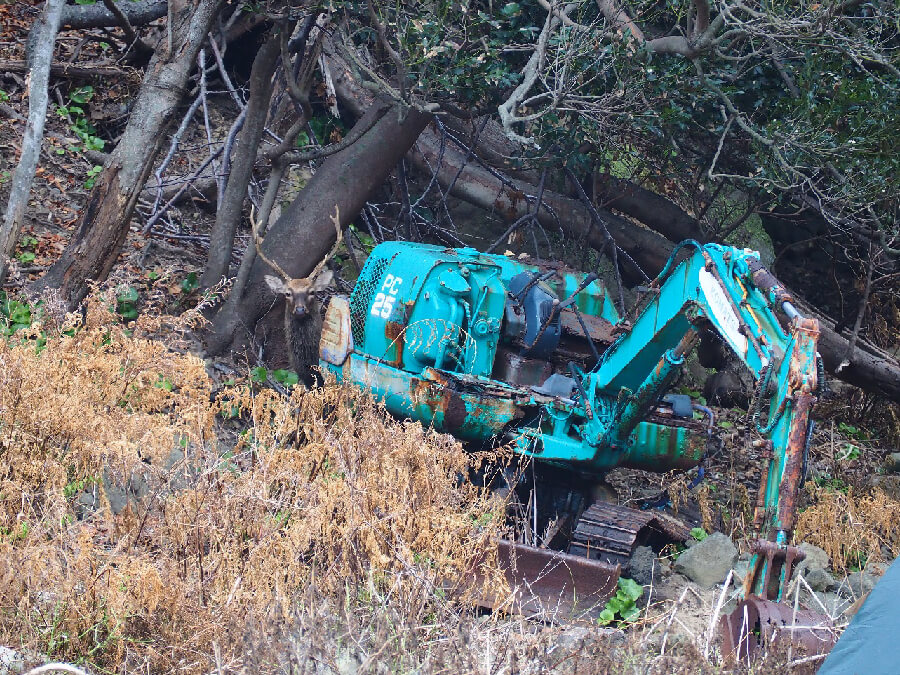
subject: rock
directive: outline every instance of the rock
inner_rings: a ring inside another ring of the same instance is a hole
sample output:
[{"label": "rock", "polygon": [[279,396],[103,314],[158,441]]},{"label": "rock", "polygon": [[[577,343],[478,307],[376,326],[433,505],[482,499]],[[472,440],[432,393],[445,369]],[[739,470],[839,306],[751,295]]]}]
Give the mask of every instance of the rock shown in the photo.
[{"label": "rock", "polygon": [[620,645],[625,643],[625,635],[622,630],[611,628],[590,628],[583,626],[573,626],[560,633],[556,640],[557,646],[567,651],[577,651],[594,646],[601,646],[605,648],[611,645]]},{"label": "rock", "polygon": [[873,563],[866,566],[864,570],[860,572],[855,572],[848,575],[848,583],[854,597],[859,598],[871,591],[886,571],[887,565],[880,563]]},{"label": "rock", "polygon": [[837,593],[829,592],[816,592],[815,595],[818,600],[812,599],[807,602],[809,609],[815,612],[822,612],[823,606],[827,615],[833,617],[839,616],[851,606],[852,601]]},{"label": "rock", "polygon": [[807,572],[804,576],[805,580],[813,591],[823,592],[833,590],[837,584],[835,580],[830,573],[821,568],[815,568]]},{"label": "rock", "polygon": [[116,483],[107,469],[104,469],[102,477],[104,492],[109,502],[112,513],[116,516],[123,511],[128,503],[128,495],[125,489],[121,485]]},{"label": "rock", "polygon": [[654,575],[658,581],[661,574],[660,566],[655,553],[652,548],[645,546],[639,546],[635,550],[630,560],[626,574],[628,576],[641,585],[651,585],[654,581]]},{"label": "rock", "polygon": [[741,555],[733,568],[734,572],[734,578],[735,586],[740,586],[743,582],[744,579],[749,572],[750,566],[749,558],[745,559]]},{"label": "rock", "polygon": [[805,576],[811,571],[816,569],[827,570],[830,566],[830,559],[827,553],[820,547],[804,542],[799,545],[800,550],[806,554],[806,558],[797,564],[796,573],[801,573]]},{"label": "rock", "polygon": [[729,537],[721,533],[715,532],[681,554],[675,563],[675,570],[701,586],[709,588],[725,580],[728,573],[736,563],[738,556],[737,550]]},{"label": "rock", "polygon": [[77,519],[82,520],[96,511],[99,506],[99,496],[95,485],[92,489],[83,491],[75,498],[73,507]]},{"label": "rock", "polygon": [[25,672],[26,666],[25,658],[18,652],[10,648],[4,646],[0,646],[0,675],[18,675]]}]

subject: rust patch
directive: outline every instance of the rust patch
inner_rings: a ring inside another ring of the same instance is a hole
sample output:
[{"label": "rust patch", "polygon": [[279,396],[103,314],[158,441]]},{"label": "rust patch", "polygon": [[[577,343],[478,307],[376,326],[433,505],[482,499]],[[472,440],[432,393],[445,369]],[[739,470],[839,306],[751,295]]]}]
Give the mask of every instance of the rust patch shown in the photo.
[{"label": "rust patch", "polygon": [[467,412],[465,403],[461,396],[457,392],[450,389],[445,389],[442,397],[442,401],[444,410],[444,426],[447,431],[452,432],[462,427],[467,417]]},{"label": "rust patch", "polygon": [[484,588],[484,577],[476,570],[472,577],[473,587],[480,590],[478,604],[490,608],[501,608],[505,611],[511,610],[528,616],[547,617],[557,621],[562,616],[573,618],[584,615],[595,616],[615,591],[620,573],[619,566],[547,549],[536,548],[504,540],[498,540],[498,562],[514,595],[513,599],[497,596],[493,589]]},{"label": "rust patch", "polygon": [[393,346],[389,348],[389,352],[394,349],[394,359],[387,359],[386,362],[391,365],[398,368],[402,368],[402,357],[405,346],[404,338],[405,334],[405,326],[399,322],[391,321],[385,321],[385,337]]}]

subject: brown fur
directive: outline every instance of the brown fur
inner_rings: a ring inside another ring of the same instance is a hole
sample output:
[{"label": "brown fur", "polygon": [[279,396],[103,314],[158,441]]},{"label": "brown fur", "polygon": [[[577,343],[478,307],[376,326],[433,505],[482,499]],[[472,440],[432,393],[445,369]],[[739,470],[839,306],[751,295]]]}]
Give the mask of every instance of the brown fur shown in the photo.
[{"label": "brown fur", "polygon": [[309,387],[316,382],[316,376],[312,368],[318,363],[318,348],[322,327],[321,303],[314,293],[324,291],[333,280],[333,274],[329,269],[312,279],[291,279],[286,282],[269,274],[264,278],[270,289],[284,296],[285,300],[284,318],[285,332],[288,343],[290,366]]}]

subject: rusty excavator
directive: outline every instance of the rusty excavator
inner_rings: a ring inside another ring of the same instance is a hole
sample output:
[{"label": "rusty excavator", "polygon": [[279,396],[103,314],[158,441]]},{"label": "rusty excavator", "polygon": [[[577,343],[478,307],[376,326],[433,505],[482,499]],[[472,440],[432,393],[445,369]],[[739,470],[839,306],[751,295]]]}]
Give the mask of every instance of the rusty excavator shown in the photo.
[{"label": "rusty excavator", "polygon": [[[750,416],[760,439],[755,443],[765,462],[755,508],[756,539],[751,544],[752,558],[737,610],[722,619],[723,652],[739,657],[748,656],[764,642],[785,635],[820,653],[830,648],[832,640],[827,619],[783,603],[794,570],[804,553],[791,541],[812,432],[811,410],[825,378],[817,350],[818,322],[797,312],[791,297],[751,250],[687,241],[678,245],[660,274],[647,286],[629,316],[621,316],[598,276],[511,257],[409,242],[384,242],[373,249],[349,298],[334,296],[327,310],[320,347],[320,366],[342,380],[369,388],[394,416],[423,422],[469,443],[507,442],[549,480],[528,489],[543,489],[546,498],[532,501],[534,518],[531,543],[499,542],[511,580],[530,589],[526,609],[552,601],[568,610],[605,601],[615,590],[620,568],[638,545],[685,537],[687,528],[656,510],[639,511],[593,499],[592,488],[615,466],[661,472],[696,467],[707,457],[713,412],[685,396],[669,392],[688,354],[714,333],[753,375],[757,386]],[[551,522],[541,539],[535,534]]]}]

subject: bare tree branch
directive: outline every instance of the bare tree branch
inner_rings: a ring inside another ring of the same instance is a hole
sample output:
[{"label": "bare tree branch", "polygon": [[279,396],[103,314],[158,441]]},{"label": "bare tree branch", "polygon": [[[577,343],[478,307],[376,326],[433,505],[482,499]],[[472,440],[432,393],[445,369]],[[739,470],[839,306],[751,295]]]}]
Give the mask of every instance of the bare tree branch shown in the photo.
[{"label": "bare tree branch", "polygon": [[9,261],[15,248],[22,224],[39,158],[48,104],[48,84],[55,41],[66,0],[47,0],[44,10],[39,21],[35,47],[32,56],[32,65],[29,75],[29,113],[19,162],[13,174],[11,191],[0,234],[0,284],[7,277]]}]

